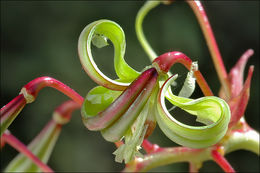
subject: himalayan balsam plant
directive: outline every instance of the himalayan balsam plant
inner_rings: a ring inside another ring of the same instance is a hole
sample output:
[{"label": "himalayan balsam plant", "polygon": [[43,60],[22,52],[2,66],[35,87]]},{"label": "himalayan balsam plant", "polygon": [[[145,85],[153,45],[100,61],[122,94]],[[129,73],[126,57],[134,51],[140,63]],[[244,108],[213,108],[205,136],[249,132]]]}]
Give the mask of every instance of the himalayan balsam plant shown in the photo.
[{"label": "himalayan balsam plant", "polygon": [[[204,77],[204,73],[200,71],[200,59],[175,50],[158,55],[152,48],[146,39],[142,26],[145,16],[153,9],[160,4],[169,5],[175,5],[170,1],[147,1],[138,12],[136,19],[135,28],[138,40],[151,61],[151,64],[138,71],[129,66],[124,58],[126,46],[124,31],[116,22],[105,19],[95,21],[87,25],[80,34],[78,41],[78,55],[83,68],[90,78],[99,85],[90,90],[84,98],[75,91],[58,80],[47,76],[36,78],[23,86],[19,95],[1,108],[1,150],[4,150],[5,146],[10,145],[20,153],[3,170],[9,172],[17,171],[22,172],[55,172],[47,164],[63,126],[70,121],[72,112],[80,108],[83,123],[89,131],[100,131],[105,141],[112,142],[117,147],[111,156],[115,161],[126,165],[122,172],[134,172],[145,171],[165,165],[182,162],[189,163],[189,172],[198,172],[205,161],[212,160],[226,172],[236,172],[232,166],[224,156],[229,153],[240,149],[247,150],[259,155],[259,133],[247,124],[244,115],[250,96],[250,87],[254,66],[250,66],[245,79],[244,74],[245,66],[249,58],[254,53],[252,49],[247,50],[238,60],[228,73],[225,67],[206,13],[200,1],[186,1],[194,13],[202,30],[214,64],[221,86],[218,95],[214,95]],[[26,105],[35,101],[40,91],[47,87],[54,88],[71,98],[56,108],[51,119],[42,130],[27,146],[12,134],[8,129],[13,122]],[[112,79],[102,72],[96,63],[92,54],[93,47],[102,48],[110,44],[114,46],[114,68],[118,79]],[[180,146],[170,147],[162,147],[149,141],[148,137],[153,135],[155,127],[159,128],[166,137]],[[180,109],[196,117],[197,125],[186,124],[175,118],[176,109]],[[170,70],[174,68],[176,64],[180,64],[187,69],[187,74],[173,74]],[[186,76],[180,91],[176,93],[177,79],[181,75]],[[190,98],[196,89],[196,83],[204,95],[199,98]],[[167,102],[172,103],[169,107]]]}]

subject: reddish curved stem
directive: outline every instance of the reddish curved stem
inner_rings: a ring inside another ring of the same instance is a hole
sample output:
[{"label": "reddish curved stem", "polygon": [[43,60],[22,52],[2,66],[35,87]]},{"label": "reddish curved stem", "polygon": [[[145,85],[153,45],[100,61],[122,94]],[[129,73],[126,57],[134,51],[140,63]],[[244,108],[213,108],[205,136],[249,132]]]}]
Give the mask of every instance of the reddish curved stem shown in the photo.
[{"label": "reddish curved stem", "polygon": [[18,151],[22,153],[28,157],[30,159],[44,172],[55,172],[52,169],[45,164],[29,150],[28,151],[27,147],[14,136],[10,133],[9,132],[5,132],[2,137],[4,141],[10,145]]},{"label": "reddish curved stem", "polygon": [[[167,73],[170,69],[175,63],[180,63],[184,65],[189,71],[190,69],[192,64],[192,60],[184,54],[180,52],[176,51],[172,52],[169,52],[162,55],[161,55],[154,60],[153,63],[155,66],[159,66],[160,70],[164,73]],[[213,94],[211,90],[206,81],[202,75],[199,70],[195,71],[194,72],[194,76],[196,77],[198,85],[199,85],[202,91],[205,96],[213,96]]]},{"label": "reddish curved stem", "polygon": [[56,89],[63,93],[69,97],[77,103],[81,105],[83,104],[84,98],[79,95],[79,94],[69,87],[63,83],[53,78],[46,76],[42,77],[40,77],[33,80],[24,86],[24,87],[28,93],[36,98],[38,94],[41,89],[47,87],[51,87]]},{"label": "reddish curved stem", "polygon": [[233,168],[225,158],[225,157],[220,154],[217,150],[213,150],[211,153],[212,156],[214,160],[224,171],[228,173],[232,172],[236,172],[235,171]]},{"label": "reddish curved stem", "polygon": [[32,102],[37,96],[40,90],[45,87],[51,87],[56,89],[63,93],[69,97],[77,103],[77,104],[82,105],[85,99],[72,89],[66,85],[59,81],[53,78],[44,76],[46,77],[40,77],[33,80],[24,86],[22,90],[22,93],[15,98],[9,103],[1,108],[1,136],[3,133],[9,126],[26,104]]}]

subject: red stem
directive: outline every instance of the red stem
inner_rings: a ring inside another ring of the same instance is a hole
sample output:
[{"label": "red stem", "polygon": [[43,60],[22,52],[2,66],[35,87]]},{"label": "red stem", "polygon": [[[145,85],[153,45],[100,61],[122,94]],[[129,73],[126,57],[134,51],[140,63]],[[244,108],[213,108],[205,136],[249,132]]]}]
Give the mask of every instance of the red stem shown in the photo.
[{"label": "red stem", "polygon": [[3,137],[2,135],[3,140],[14,148],[18,151],[22,153],[28,157],[30,159],[44,172],[55,172],[52,169],[45,164],[29,150],[28,151],[27,147],[14,136],[10,133],[8,132],[4,132]]},{"label": "red stem", "polygon": [[[176,51],[172,52],[169,52],[162,55],[161,55],[154,60],[153,63],[156,67],[158,65],[160,69],[163,73],[167,73],[170,69],[175,63],[180,63],[184,65],[189,71],[190,69],[192,64],[192,60],[184,54],[180,52]],[[202,91],[205,96],[213,96],[213,94],[211,90],[206,81],[202,75],[199,70],[198,70],[194,72],[194,76],[196,77],[198,85],[199,85]]]},{"label": "red stem", "polygon": [[228,173],[232,172],[236,172],[235,171],[233,168],[225,158],[225,157],[220,154],[217,150],[213,150],[211,153],[212,156],[214,161],[226,172]]},{"label": "red stem", "polygon": [[24,95],[20,94],[12,100],[6,105],[1,108],[1,119],[4,118],[4,115],[8,115],[10,111],[11,112],[16,112],[20,110],[26,103],[26,101],[23,96]]},{"label": "red stem", "polygon": [[20,95],[19,95],[15,98],[9,103],[1,108],[1,134],[0,132],[1,136],[3,133],[9,126],[23,108],[24,107],[26,103],[30,103],[35,100],[40,90],[45,87],[51,87],[56,89],[63,93],[80,105],[82,105],[84,101],[84,98],[79,95],[79,94],[69,87],[61,82],[53,78],[44,76],[46,77],[40,77],[33,80],[24,86],[22,90]]},{"label": "red stem", "polygon": [[160,148],[160,146],[156,144],[153,144],[146,139],[144,140],[143,141],[142,145],[143,149],[147,152],[146,153],[150,154],[151,153],[157,152],[162,150],[164,149]]},{"label": "red stem", "polygon": [[210,24],[206,13],[201,2],[197,1],[193,1],[187,0],[187,2],[190,6],[195,14],[199,22],[200,26],[202,30],[211,54],[212,59],[217,72],[219,78],[221,83],[224,88],[225,92],[228,97],[230,96],[230,92],[229,83],[227,79],[227,74],[221,55],[219,50]]},{"label": "red stem", "polygon": [[[69,121],[71,116],[71,113],[76,109],[80,108],[80,105],[74,101],[70,100],[68,100],[59,106],[55,109],[54,114],[56,115],[55,119],[50,121],[36,137],[31,143],[34,143],[43,138],[45,134],[48,130],[50,126],[55,124],[56,127],[57,125],[57,128],[61,128],[63,124]],[[4,144],[6,142],[8,143],[14,148],[25,155],[29,158],[38,166],[45,172],[54,172],[36,156],[21,142],[16,138],[7,130],[3,135],[1,139],[3,138],[4,139],[0,141]]]},{"label": "red stem", "polygon": [[33,80],[24,86],[24,87],[28,93],[36,98],[40,90],[45,87],[51,87],[56,89],[63,93],[69,97],[77,103],[81,105],[83,104],[84,98],[82,97],[76,92],[72,89],[63,83],[55,79],[50,77],[44,76],[45,77],[40,77]]}]

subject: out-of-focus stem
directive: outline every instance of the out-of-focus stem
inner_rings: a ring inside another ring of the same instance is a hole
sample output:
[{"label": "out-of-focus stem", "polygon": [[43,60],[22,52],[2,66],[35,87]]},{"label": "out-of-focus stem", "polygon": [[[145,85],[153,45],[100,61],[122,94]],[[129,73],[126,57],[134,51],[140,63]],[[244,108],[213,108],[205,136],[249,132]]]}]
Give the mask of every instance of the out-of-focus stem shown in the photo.
[{"label": "out-of-focus stem", "polygon": [[228,173],[232,172],[236,172],[235,171],[233,168],[225,158],[225,157],[220,154],[217,150],[213,150],[211,153],[214,161],[226,172]]},{"label": "out-of-focus stem", "polygon": [[43,172],[55,172],[52,169],[45,164],[29,150],[28,151],[27,147],[14,136],[8,131],[5,131],[2,137],[4,141],[10,145],[14,148],[21,153],[22,153],[27,157],[33,161]]},{"label": "out-of-focus stem", "polygon": [[9,126],[12,122],[17,116],[23,108],[25,106],[26,102],[26,101],[23,95],[21,94],[16,97],[10,102],[6,105],[2,107],[0,112],[1,120],[1,133],[0,135],[1,137],[4,132]]},{"label": "out-of-focus stem", "polygon": [[[38,157],[43,163],[47,163],[47,162],[56,142],[60,133],[61,129],[61,125],[57,124],[54,120],[51,120],[34,139],[28,146],[28,149]],[[35,172],[39,171],[39,168],[29,160],[28,161],[27,157],[21,154],[18,154],[8,165],[5,170],[5,172],[13,172],[17,171],[22,172]],[[19,145],[14,145],[16,146],[12,146],[15,148],[19,147]]]},{"label": "out-of-focus stem", "polygon": [[229,83],[227,79],[227,74],[222,58],[215,39],[212,29],[205,11],[200,1],[193,1],[187,0],[187,2],[190,6],[194,12],[199,22],[200,26],[202,30],[211,54],[212,59],[215,67],[222,86],[224,87],[225,94],[229,97],[230,97],[230,92]]},{"label": "out-of-focus stem", "polygon": [[202,165],[202,163],[193,162],[189,162],[189,171],[190,173],[194,173],[198,172]]},{"label": "out-of-focus stem", "polygon": [[[172,52],[169,52],[162,55],[161,55],[154,60],[153,63],[154,66],[157,67],[157,70],[162,73],[167,73],[170,69],[175,63],[180,63],[184,65],[189,71],[190,69],[192,64],[192,60],[184,54],[180,52],[176,51]],[[194,72],[194,76],[196,77],[198,85],[199,85],[202,91],[205,96],[213,96],[213,94],[211,90],[206,81],[202,75],[199,70],[195,71]]]},{"label": "out-of-focus stem", "polygon": [[[42,161],[42,162],[47,163],[60,133],[62,125],[68,122],[70,122],[69,121],[71,117],[71,113],[76,109],[80,108],[80,105],[74,101],[70,100],[65,102],[55,109],[54,113],[53,114],[53,118],[41,131],[28,146],[28,150],[29,148],[33,154],[34,153],[36,157]],[[10,162],[5,171],[10,172],[16,171],[23,172],[35,172],[39,171],[39,168],[29,160],[27,159],[26,155],[19,154]],[[18,142],[16,145],[11,145],[16,149],[20,147]]]},{"label": "out-of-focus stem", "polygon": [[70,121],[71,116],[72,112],[81,107],[81,105],[80,105],[74,101],[70,100],[67,101],[63,103],[55,109],[54,113],[53,114],[53,118],[56,123],[59,124],[63,125],[64,124]]},{"label": "out-of-focus stem", "polygon": [[150,10],[154,8],[161,3],[159,2],[161,1],[147,1],[142,7],[139,11],[136,18],[135,26],[137,37],[141,44],[141,45],[144,49],[148,55],[151,61],[153,61],[157,56],[153,49],[152,49],[150,45],[146,39],[144,34],[143,31],[142,25],[144,17],[145,17]]}]

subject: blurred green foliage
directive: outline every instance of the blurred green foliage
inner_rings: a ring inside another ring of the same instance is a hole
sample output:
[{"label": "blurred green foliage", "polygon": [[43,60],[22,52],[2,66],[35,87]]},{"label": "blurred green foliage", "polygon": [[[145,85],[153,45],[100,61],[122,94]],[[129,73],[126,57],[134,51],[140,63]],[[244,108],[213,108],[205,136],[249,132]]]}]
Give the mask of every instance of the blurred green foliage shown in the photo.
[{"label": "blurred green foliage", "polygon": [[[136,37],[134,26],[136,14],[144,2],[140,1],[39,1],[1,1],[1,107],[7,103],[19,93],[23,85],[35,78],[42,76],[51,76],[69,85],[84,97],[91,88],[97,85],[87,76],[81,66],[77,53],[77,41],[80,33],[87,24],[99,19],[107,19],[115,21],[124,29],[126,36],[126,60],[129,65],[139,71],[151,63],[142,49]],[[246,119],[251,126],[259,131],[259,1],[205,1],[203,3],[208,15],[228,72],[246,49],[251,48],[256,52],[246,65],[245,76],[247,75],[248,66],[251,64],[256,65],[251,86],[251,97],[246,112]],[[215,95],[217,96],[220,85],[203,36],[194,14],[188,5],[183,2],[176,2],[169,6],[161,5],[150,12],[144,22],[144,31],[152,46],[159,55],[169,51],[181,51],[199,63],[199,68],[211,87]],[[112,153],[115,149],[114,144],[106,142],[101,136],[99,132],[92,132],[87,130],[81,121],[80,111],[75,111],[70,123],[64,126],[60,137],[49,162],[50,167],[57,171],[119,171],[123,169],[124,165],[115,162]],[[36,101],[25,108],[9,128],[11,132],[27,145],[49,120],[55,107],[69,98],[50,88],[42,90]],[[245,151],[237,151],[227,155],[227,158],[237,171],[259,171],[259,157],[252,153]],[[113,46],[100,49],[93,48],[95,60],[102,71],[110,77],[115,77],[113,66]],[[2,170],[17,153],[14,149],[6,145],[1,152],[1,168]],[[157,127],[155,133],[150,137],[151,141],[164,146],[175,146],[176,144],[168,140]],[[188,171],[188,163],[180,163],[158,168],[151,171]],[[203,165],[202,172],[217,171],[222,171],[214,162],[208,161]],[[186,74],[183,67],[176,65],[172,70],[184,78]],[[193,98],[203,96],[198,87]]]}]

